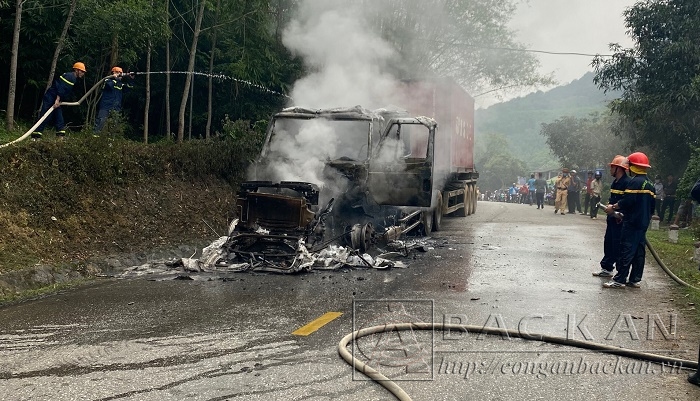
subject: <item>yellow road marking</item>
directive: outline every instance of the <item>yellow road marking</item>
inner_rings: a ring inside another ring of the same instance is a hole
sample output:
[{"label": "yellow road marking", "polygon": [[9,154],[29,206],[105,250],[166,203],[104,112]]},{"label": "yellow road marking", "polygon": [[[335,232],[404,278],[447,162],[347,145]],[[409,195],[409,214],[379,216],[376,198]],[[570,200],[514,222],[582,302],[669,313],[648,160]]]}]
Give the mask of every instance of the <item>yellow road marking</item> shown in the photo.
[{"label": "yellow road marking", "polygon": [[307,336],[313,333],[325,325],[341,316],[344,313],[338,312],[328,312],[316,319],[292,332],[293,335],[303,336]]}]

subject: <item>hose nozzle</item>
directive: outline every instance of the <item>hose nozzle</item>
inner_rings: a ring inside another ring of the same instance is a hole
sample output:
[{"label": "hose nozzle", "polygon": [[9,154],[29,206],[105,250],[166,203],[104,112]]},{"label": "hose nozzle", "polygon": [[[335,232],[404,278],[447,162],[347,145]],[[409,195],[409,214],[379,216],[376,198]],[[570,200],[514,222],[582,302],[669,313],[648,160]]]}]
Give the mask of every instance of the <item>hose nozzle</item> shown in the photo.
[{"label": "hose nozzle", "polygon": [[[613,214],[613,215],[616,219],[621,220],[624,216],[624,214],[620,212],[616,211]],[[604,211],[605,211],[607,205],[604,205],[599,202],[599,203],[596,204],[596,207]]]}]

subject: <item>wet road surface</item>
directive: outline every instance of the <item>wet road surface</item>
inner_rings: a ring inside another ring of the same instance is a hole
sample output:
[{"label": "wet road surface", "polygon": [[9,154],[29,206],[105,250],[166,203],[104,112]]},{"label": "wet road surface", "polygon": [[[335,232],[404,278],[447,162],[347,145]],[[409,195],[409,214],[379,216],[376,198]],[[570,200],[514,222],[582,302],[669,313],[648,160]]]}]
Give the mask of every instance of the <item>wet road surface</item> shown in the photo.
[{"label": "wet road surface", "polygon": [[[0,400],[394,400],[386,390],[357,373],[337,355],[336,347],[341,338],[356,329],[389,322],[432,321],[495,327],[573,338],[696,360],[700,334],[682,300],[684,292],[648,259],[642,289],[602,289],[600,279],[592,276],[601,256],[605,222],[578,215],[554,215],[551,206],[542,211],[526,205],[481,202],[476,216],[443,219],[443,230],[435,234],[435,248],[415,256],[408,269],[320,271],[292,276],[241,273],[195,280],[157,280],[153,277],[103,281],[81,289],[0,309]],[[416,400],[489,399],[541,399],[546,400],[635,399],[700,400],[700,389],[685,382],[688,371],[569,347],[474,333],[416,331],[364,337],[351,348],[358,357],[379,367]],[[330,311],[343,314],[303,337],[291,333]]]}]

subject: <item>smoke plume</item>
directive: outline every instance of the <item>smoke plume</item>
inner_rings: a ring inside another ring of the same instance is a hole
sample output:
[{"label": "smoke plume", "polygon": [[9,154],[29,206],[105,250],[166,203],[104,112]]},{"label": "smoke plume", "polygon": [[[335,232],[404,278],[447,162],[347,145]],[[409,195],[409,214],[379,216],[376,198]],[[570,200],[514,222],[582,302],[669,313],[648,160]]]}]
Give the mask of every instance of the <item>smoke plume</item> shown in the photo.
[{"label": "smoke plume", "polygon": [[386,97],[395,83],[395,78],[384,72],[387,62],[397,55],[393,48],[377,34],[373,32],[363,16],[362,11],[345,2],[334,0],[307,0],[301,3],[298,18],[293,21],[285,31],[283,41],[286,47],[303,58],[305,63],[314,72],[295,83],[291,96],[295,104],[311,108],[346,107],[361,105],[370,109],[386,106]]}]

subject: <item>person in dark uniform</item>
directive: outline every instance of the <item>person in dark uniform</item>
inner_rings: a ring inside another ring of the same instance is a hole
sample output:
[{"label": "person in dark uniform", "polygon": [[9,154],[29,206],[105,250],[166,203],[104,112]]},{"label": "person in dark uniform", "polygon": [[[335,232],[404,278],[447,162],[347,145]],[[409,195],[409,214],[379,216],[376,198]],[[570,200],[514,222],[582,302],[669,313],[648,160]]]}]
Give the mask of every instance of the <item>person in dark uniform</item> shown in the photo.
[{"label": "person in dark uniform", "polygon": [[603,185],[601,180],[602,176],[602,171],[596,171],[593,179],[590,184],[591,191],[590,202],[590,219],[597,219],[597,215],[598,209],[597,205],[600,201],[603,188]]},{"label": "person in dark uniform", "polygon": [[131,84],[123,82],[123,77],[133,78],[133,74],[124,74],[122,67],[114,66],[111,70],[112,75],[105,79],[103,89],[102,96],[100,100],[94,130],[96,133],[102,130],[110,112],[114,111],[117,112],[121,111],[124,92],[132,87]]},{"label": "person in dark uniform", "polygon": [[547,182],[542,177],[542,173],[538,173],[538,177],[534,184],[536,191],[536,197],[537,209],[544,210],[544,199],[547,188]]},{"label": "person in dark uniform", "polygon": [[611,214],[618,210],[623,214],[623,218],[620,246],[620,257],[617,272],[612,281],[602,284],[606,288],[622,288],[627,286],[640,289],[645,261],[645,235],[655,208],[655,198],[654,185],[648,179],[646,171],[650,167],[648,158],[643,152],[636,152],[628,155],[629,168],[631,175],[623,196],[619,201],[606,207],[606,213]]},{"label": "person in dark uniform", "polygon": [[668,175],[666,184],[664,184],[664,198],[662,202],[661,209],[659,216],[661,221],[663,221],[666,210],[668,207],[669,211],[666,221],[667,224],[671,224],[675,210],[677,182],[672,175]]},{"label": "person in dark uniform", "polygon": [[[601,270],[593,273],[594,276],[605,277],[612,277],[614,268],[618,266],[618,262],[620,253],[620,243],[622,224],[613,214],[608,214],[606,220],[606,229],[604,239],[604,256],[600,262]],[[610,194],[608,205],[616,204],[622,197],[627,186],[629,178],[627,175],[628,165],[627,158],[621,155],[616,155],[609,164],[610,170],[610,175],[614,177],[614,181],[611,183]],[[592,209],[597,206],[593,205]]]},{"label": "person in dark uniform", "polygon": [[37,128],[31,135],[32,140],[37,140],[42,138],[43,134],[42,132],[49,120],[53,119],[56,130],[56,136],[61,140],[65,135],[65,123],[60,105],[61,101],[67,99],[72,92],[75,84],[78,78],[82,78],[86,72],[85,64],[81,62],[76,62],[73,66],[73,71],[65,73],[58,78],[54,80],[51,86],[45,93],[42,100],[42,106],[39,114],[41,118],[52,106],[55,109]]}]

